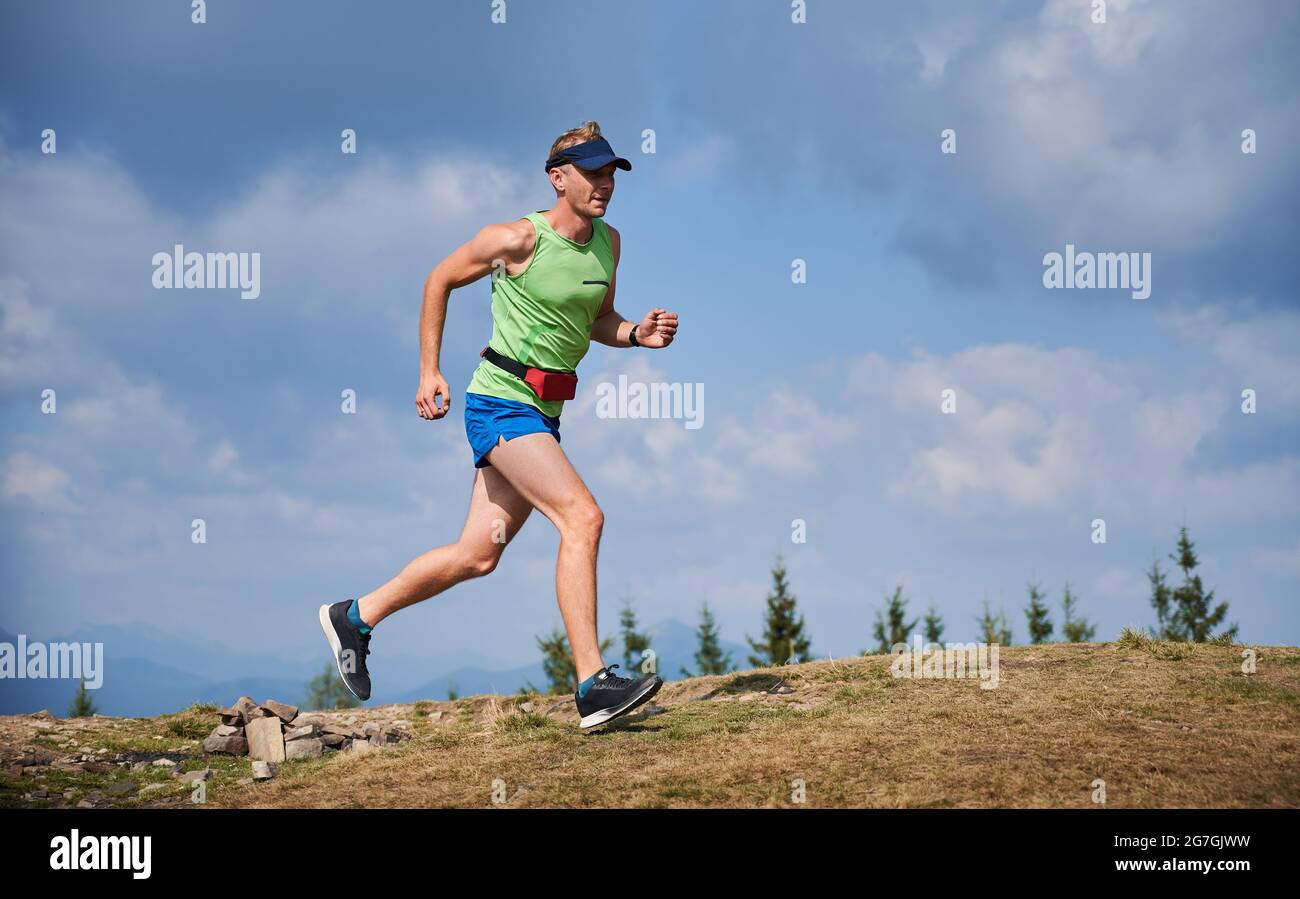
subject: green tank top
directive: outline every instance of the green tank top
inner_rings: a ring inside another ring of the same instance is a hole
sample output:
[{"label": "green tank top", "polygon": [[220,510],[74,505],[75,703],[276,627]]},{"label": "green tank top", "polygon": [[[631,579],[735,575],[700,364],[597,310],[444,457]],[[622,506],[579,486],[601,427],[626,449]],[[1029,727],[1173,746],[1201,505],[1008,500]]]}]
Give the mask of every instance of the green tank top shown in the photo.
[{"label": "green tank top", "polygon": [[[493,327],[489,345],[496,351],[532,367],[573,371],[589,349],[592,325],[607,292],[615,266],[608,228],[600,217],[592,220],[592,236],[586,244],[578,244],[555,232],[540,211],[523,216],[533,223],[536,234],[535,249],[526,269],[515,275],[493,273],[491,296]],[[467,391],[527,403],[549,416],[559,417],[565,401],[542,401],[525,382],[484,359],[475,370]]]}]

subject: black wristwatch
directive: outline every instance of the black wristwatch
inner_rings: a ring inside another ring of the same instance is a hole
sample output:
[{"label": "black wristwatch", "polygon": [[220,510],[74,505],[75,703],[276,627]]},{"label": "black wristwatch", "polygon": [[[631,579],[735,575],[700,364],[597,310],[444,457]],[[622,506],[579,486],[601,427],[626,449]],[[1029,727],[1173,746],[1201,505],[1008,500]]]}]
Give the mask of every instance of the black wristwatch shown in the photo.
[{"label": "black wristwatch", "polygon": [[630,346],[635,347],[641,346],[638,341],[636,335],[638,325],[634,324],[632,329],[630,331],[628,337],[630,342]]}]

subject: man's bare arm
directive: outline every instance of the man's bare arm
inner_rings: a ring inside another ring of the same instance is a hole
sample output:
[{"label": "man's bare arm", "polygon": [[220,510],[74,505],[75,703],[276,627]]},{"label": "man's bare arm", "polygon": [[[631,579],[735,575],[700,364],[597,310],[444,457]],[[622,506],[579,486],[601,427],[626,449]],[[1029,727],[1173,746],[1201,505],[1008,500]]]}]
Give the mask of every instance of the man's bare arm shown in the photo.
[{"label": "man's bare arm", "polygon": [[[470,241],[459,247],[434,268],[426,279],[419,326],[420,360],[420,380],[416,400],[417,409],[421,417],[432,420],[443,417],[450,408],[450,390],[440,371],[440,354],[448,301],[452,290],[469,284],[492,272],[494,264],[515,261],[528,237],[514,223],[489,225],[480,230]],[[437,396],[442,396],[442,406],[437,405]]]},{"label": "man's bare arm", "polygon": [[601,306],[593,323],[591,335],[592,340],[605,345],[616,347],[630,347],[629,334],[635,324],[624,319],[614,308],[617,279],[617,268],[621,255],[621,237],[616,229],[610,226],[611,246],[614,259],[614,270],[611,275],[610,284]]}]

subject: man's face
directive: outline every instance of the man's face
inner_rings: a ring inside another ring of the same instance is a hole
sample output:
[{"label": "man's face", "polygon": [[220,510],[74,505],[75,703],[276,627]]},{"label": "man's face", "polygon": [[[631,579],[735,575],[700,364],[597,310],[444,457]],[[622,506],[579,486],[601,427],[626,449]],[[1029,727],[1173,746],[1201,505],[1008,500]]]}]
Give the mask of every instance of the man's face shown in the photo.
[{"label": "man's face", "polygon": [[614,173],[617,167],[612,162],[597,170],[588,171],[572,164],[566,165],[565,196],[574,210],[590,217],[600,217],[605,214],[614,189]]}]

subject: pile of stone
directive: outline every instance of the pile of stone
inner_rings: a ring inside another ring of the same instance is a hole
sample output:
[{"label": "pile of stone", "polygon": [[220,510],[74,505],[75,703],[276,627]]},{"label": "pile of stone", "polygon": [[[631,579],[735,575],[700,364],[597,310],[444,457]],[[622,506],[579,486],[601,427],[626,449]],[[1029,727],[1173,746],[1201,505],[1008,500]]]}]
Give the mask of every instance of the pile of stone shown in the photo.
[{"label": "pile of stone", "polygon": [[359,728],[349,723],[331,723],[316,715],[300,716],[297,707],[271,700],[259,704],[244,695],[231,706],[217,709],[221,722],[203,742],[204,752],[246,756],[254,761],[254,779],[265,779],[274,775],[276,764],[288,760],[320,757],[327,753],[346,750],[362,752],[398,743],[410,735],[396,722],[385,727],[371,722]]}]

